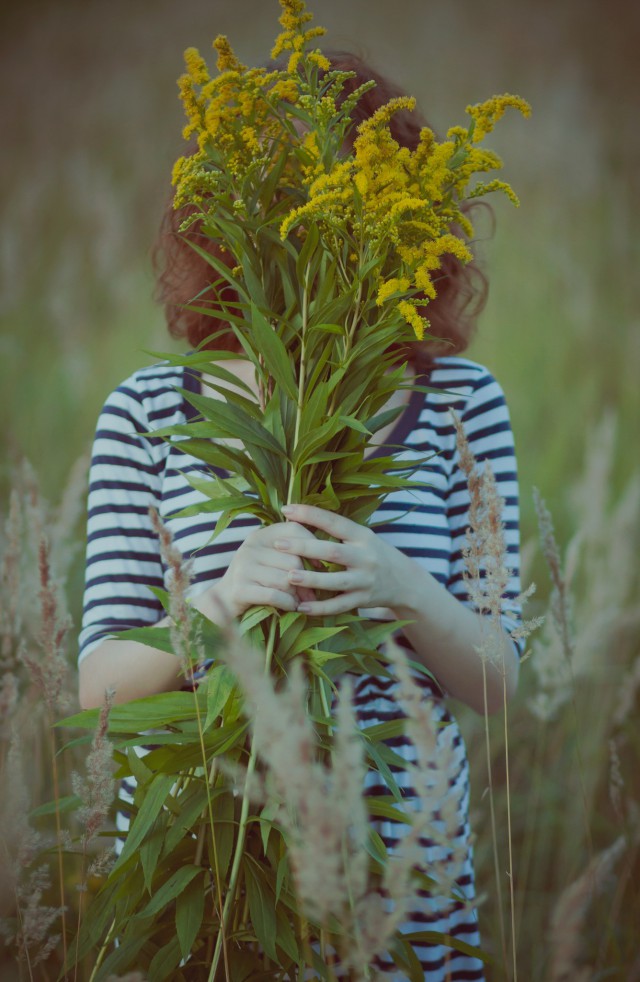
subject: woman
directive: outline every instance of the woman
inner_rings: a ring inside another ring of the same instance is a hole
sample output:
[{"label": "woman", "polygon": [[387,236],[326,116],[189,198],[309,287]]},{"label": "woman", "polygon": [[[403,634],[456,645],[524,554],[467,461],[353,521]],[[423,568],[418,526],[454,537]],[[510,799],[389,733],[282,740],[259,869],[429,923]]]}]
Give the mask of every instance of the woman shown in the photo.
[{"label": "woman", "polygon": [[[185,557],[193,563],[192,603],[212,620],[237,617],[254,604],[263,604],[320,617],[358,608],[409,621],[402,639],[439,682],[421,681],[435,723],[451,722],[437,731],[447,745],[448,790],[457,807],[451,843],[462,857],[457,883],[470,902],[473,897],[473,874],[468,817],[468,767],[462,738],[443,701],[443,692],[481,712],[498,710],[516,687],[519,652],[508,634],[517,626],[518,510],[514,451],[507,408],[500,387],[485,368],[458,355],[467,345],[486,292],[484,279],[472,264],[464,268],[454,257],[445,257],[437,285],[438,297],[428,305],[431,330],[440,342],[414,343],[398,357],[408,361],[407,375],[421,375],[433,391],[428,394],[400,392],[393,399],[405,405],[397,422],[376,434],[374,454],[386,445],[401,446],[417,460],[433,452],[428,463],[416,463],[416,474],[424,489],[390,497],[374,516],[375,532],[334,513],[298,504],[282,510],[286,521],[261,529],[252,518],[238,518],[210,544],[211,515],[177,518],[176,512],[200,498],[186,478],[204,466],[161,440],[144,435],[157,428],[182,423],[196,413],[175,387],[217,395],[198,374],[162,365],[137,371],[109,397],[98,424],[91,475],[85,608],[80,657],[80,700],[84,707],[100,705],[107,687],[115,687],[118,702],[181,686],[176,656],[108,636],[123,628],[163,622],[160,605],[148,587],[164,587],[166,574],[148,508],[156,507]],[[487,635],[484,618],[471,607],[463,574],[462,546],[468,522],[469,492],[459,459],[450,409],[456,409],[477,460],[490,459],[504,503],[503,520],[513,576],[504,597],[503,633],[494,662],[484,665],[478,651]],[[171,333],[197,346],[223,324],[182,307],[209,283],[210,267],[176,235],[183,215],[168,207],[156,251],[160,290]],[[475,911],[459,902],[447,911],[428,903],[413,912],[405,930],[439,930],[472,944],[479,944]],[[414,944],[428,979],[483,979],[482,962],[446,947]],[[398,716],[393,683],[363,676],[355,688],[359,723],[368,725]],[[351,88],[373,77],[378,85],[364,96],[356,111],[363,120],[398,91],[351,55],[333,54],[332,67],[356,71]],[[420,124],[413,115],[397,113],[392,122],[393,137],[402,145],[415,147]],[[255,376],[229,330],[225,344],[239,357],[224,364],[255,391]],[[398,825],[387,820],[376,827],[391,850],[399,840]],[[304,569],[303,560],[329,560],[343,568],[338,573]],[[415,749],[408,738],[397,738],[392,746],[408,760],[415,760]],[[371,774],[367,793],[386,793]],[[317,529],[329,533],[337,542],[322,541],[313,534]],[[316,589],[334,593],[329,599],[316,600]],[[426,860],[436,845],[425,841]]]}]

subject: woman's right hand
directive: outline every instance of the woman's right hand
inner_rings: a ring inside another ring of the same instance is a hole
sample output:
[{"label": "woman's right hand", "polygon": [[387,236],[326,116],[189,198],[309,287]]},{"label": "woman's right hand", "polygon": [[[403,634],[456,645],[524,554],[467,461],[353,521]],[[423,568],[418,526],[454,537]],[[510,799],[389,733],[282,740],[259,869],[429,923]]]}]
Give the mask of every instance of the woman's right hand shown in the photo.
[{"label": "woman's right hand", "polygon": [[232,617],[239,617],[250,607],[259,605],[272,606],[280,610],[295,611],[301,601],[311,601],[315,599],[314,590],[295,586],[289,582],[289,571],[302,568],[302,561],[299,557],[283,553],[274,547],[275,540],[284,538],[315,538],[310,530],[295,522],[286,522],[263,527],[252,531],[236,551],[225,574],[210,590],[213,595],[211,599],[220,603]]}]

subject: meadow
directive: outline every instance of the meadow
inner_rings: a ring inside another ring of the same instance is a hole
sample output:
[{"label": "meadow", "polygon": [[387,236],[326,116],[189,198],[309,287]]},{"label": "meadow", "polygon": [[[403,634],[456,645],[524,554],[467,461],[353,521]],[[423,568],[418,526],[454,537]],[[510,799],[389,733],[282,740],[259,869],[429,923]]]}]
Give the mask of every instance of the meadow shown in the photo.
[{"label": "meadow", "polygon": [[[633,10],[602,11],[595,0],[579,4],[524,3],[515,9],[501,0],[438,5],[402,0],[391,24],[386,3],[327,1],[316,10],[335,47],[355,48],[415,95],[436,130],[462,118],[465,105],[501,91],[518,91],[534,105],[532,120],[508,120],[492,140],[522,201],[519,211],[498,200],[478,243],[491,281],[490,298],[469,356],[489,365],[503,385],[510,405],[519,458],[526,582],[537,583],[528,614],[546,614],[546,624],[535,633],[507,719],[491,719],[488,755],[483,720],[459,709],[473,767],[473,811],[483,944],[497,961],[490,978],[513,978],[512,959],[500,954],[515,945],[519,977],[526,982],[640,978],[638,855],[640,636],[639,596],[640,486],[636,430],[640,407],[637,188],[640,141],[634,123]],[[53,3],[41,1],[1,13],[0,99],[3,115],[0,251],[0,397],[2,540],[0,755],[3,778],[0,916],[13,916],[17,891],[39,945],[59,934],[60,879],[72,927],[82,906],[80,864],[69,864],[60,877],[52,851],[50,887],[32,869],[19,885],[10,869],[35,857],[38,843],[15,837],[28,812],[52,798],[52,760],[59,762],[59,793],[71,794],[71,772],[85,773],[86,744],[51,758],[51,721],[77,705],[74,659],[81,602],[86,464],[97,413],[108,392],[155,351],[175,350],[154,301],[149,251],[167,195],[170,166],[180,150],[181,111],[174,90],[183,48],[228,32],[246,61],[261,61],[273,36],[274,4],[213,2]],[[0,958],[1,978],[56,978],[60,946],[38,965],[17,964],[10,944]],[[538,534],[533,488],[537,486],[553,517],[560,556]],[[493,803],[500,829],[499,899],[492,857],[486,759],[491,761]],[[505,834],[508,804],[512,828],[515,910],[513,926],[508,914]],[[44,701],[34,677],[42,663],[59,673],[60,689]],[[47,847],[55,830],[52,814],[32,814],[31,825]],[[20,735],[22,762],[8,749],[12,724]]]}]

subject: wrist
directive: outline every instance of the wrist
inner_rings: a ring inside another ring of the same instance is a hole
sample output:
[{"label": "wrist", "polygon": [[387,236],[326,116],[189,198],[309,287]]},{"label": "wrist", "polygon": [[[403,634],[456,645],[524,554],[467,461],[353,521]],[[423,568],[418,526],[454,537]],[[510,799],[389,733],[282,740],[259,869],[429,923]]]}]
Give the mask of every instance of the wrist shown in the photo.
[{"label": "wrist", "polygon": [[233,602],[224,577],[206,589],[194,599],[193,606],[202,614],[215,624],[223,627],[233,619],[240,616],[243,611],[236,609],[238,605]]},{"label": "wrist", "polygon": [[389,596],[388,605],[397,617],[403,618],[412,616],[414,603],[414,592],[412,588],[416,564],[397,548],[390,545],[389,561],[387,566],[389,587]]}]

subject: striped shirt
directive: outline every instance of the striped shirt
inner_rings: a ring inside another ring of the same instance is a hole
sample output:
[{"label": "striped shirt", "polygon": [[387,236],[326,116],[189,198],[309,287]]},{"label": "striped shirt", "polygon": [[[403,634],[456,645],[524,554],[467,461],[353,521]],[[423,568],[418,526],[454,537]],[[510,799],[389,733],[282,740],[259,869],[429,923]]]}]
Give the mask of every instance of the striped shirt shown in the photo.
[{"label": "striped shirt", "polygon": [[[168,576],[148,514],[153,505],[159,512],[186,560],[192,561],[192,595],[225,573],[232,555],[257,521],[251,516],[236,518],[212,543],[211,536],[217,515],[177,516],[178,511],[206,499],[189,484],[189,477],[206,475],[206,465],[153,434],[154,429],[183,423],[197,414],[176,388],[199,392],[199,377],[182,369],[159,364],[136,372],[109,396],[98,421],[90,477],[86,580],[83,624],[80,640],[80,660],[103,640],[120,629],[154,624],[164,614],[150,587],[168,587]],[[503,598],[502,624],[509,633],[518,626],[519,563],[518,490],[513,439],[503,391],[486,368],[466,358],[437,358],[426,381],[432,391],[414,392],[387,440],[387,447],[402,447],[402,461],[416,461],[412,476],[421,487],[393,492],[371,518],[377,533],[419,563],[464,604],[470,604],[464,573],[463,549],[469,518],[469,490],[460,463],[450,409],[457,411],[477,462],[490,461],[502,501],[507,558],[512,574]],[[441,931],[474,946],[479,944],[468,809],[469,793],[468,763],[463,738],[444,701],[426,679],[423,683],[437,738],[435,767],[444,771],[444,799],[435,803],[435,812],[455,812],[446,850],[441,837],[420,839],[427,873],[455,856],[457,888],[467,900],[443,905],[440,898],[421,892],[401,928],[406,932]],[[482,961],[444,946],[414,942],[414,947],[428,980],[483,980]],[[359,726],[369,726],[402,716],[392,680],[365,676],[356,681],[354,699]],[[382,818],[373,822],[391,854],[399,847],[407,825]],[[406,735],[387,741],[406,762],[416,763],[416,748]],[[394,767],[394,776],[410,808],[415,799],[410,771]],[[377,796],[390,793],[378,773],[370,771],[363,793]],[[379,958],[377,967],[392,973],[393,966],[389,958]]]},{"label": "striped shirt", "polygon": [[[168,576],[149,517],[149,506],[157,508],[185,558],[192,560],[194,595],[226,571],[230,558],[256,520],[251,516],[237,518],[213,542],[209,542],[216,516],[175,517],[182,508],[206,499],[189,484],[188,477],[206,475],[206,465],[163,440],[146,435],[157,428],[183,423],[196,413],[175,388],[199,391],[199,379],[179,368],[160,365],[138,370],[109,396],[98,421],[90,477],[85,597],[80,649],[81,660],[113,631],[152,624],[162,617],[161,605],[148,587],[166,587]],[[465,358],[437,358],[427,383],[435,390],[429,394],[413,393],[387,443],[404,446],[403,460],[409,461],[433,454],[428,461],[417,466],[414,476],[424,487],[390,494],[372,518],[377,533],[418,562],[463,603],[468,603],[462,552],[468,520],[469,498],[466,479],[460,468],[450,407],[460,415],[471,448],[478,461],[490,460],[504,505],[503,522],[512,577],[503,599],[503,624],[509,632],[517,625],[519,531],[516,465],[508,411],[501,387],[485,368]]]}]

